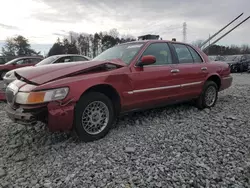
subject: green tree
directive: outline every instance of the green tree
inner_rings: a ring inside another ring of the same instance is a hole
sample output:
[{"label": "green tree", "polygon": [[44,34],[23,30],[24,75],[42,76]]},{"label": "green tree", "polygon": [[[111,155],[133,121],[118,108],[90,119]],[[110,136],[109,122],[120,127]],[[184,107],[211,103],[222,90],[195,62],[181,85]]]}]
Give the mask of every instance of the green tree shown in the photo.
[{"label": "green tree", "polygon": [[67,53],[70,54],[78,54],[79,52],[76,45],[76,41],[74,39],[69,45],[67,49]]},{"label": "green tree", "polygon": [[69,41],[67,41],[69,40],[65,38],[64,40],[63,38],[63,42],[64,52],[66,54],[68,54],[69,49],[70,45]]},{"label": "green tree", "polygon": [[102,51],[103,51],[114,46],[120,42],[118,41],[117,40],[117,39],[109,35],[105,35],[102,39]]},{"label": "green tree", "polygon": [[98,54],[98,50],[100,37],[98,33],[95,33],[93,39],[92,49],[93,51],[93,57],[94,57]]},{"label": "green tree", "polygon": [[28,40],[24,37],[20,35],[19,36],[12,38],[10,38],[6,39],[6,43],[5,45],[2,49],[3,55],[8,56],[18,56],[33,55],[37,55],[41,52],[36,52],[35,50],[31,49],[31,47]]},{"label": "green tree", "polygon": [[64,50],[65,52],[64,46],[60,41],[60,39],[58,38],[56,43],[53,44],[53,45],[49,51],[48,56],[56,55],[60,54],[64,54],[65,53]]}]

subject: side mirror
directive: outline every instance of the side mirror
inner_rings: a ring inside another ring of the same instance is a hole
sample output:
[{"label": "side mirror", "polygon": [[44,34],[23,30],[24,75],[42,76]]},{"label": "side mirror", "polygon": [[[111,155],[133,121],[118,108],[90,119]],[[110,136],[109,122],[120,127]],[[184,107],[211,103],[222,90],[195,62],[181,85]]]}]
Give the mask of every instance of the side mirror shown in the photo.
[{"label": "side mirror", "polygon": [[17,65],[17,63],[15,62],[13,62],[12,65]]},{"label": "side mirror", "polygon": [[147,56],[143,56],[138,64],[138,66],[142,66],[141,67],[145,65],[148,65],[153,64],[157,61],[156,60],[155,56],[149,55],[145,55]]}]

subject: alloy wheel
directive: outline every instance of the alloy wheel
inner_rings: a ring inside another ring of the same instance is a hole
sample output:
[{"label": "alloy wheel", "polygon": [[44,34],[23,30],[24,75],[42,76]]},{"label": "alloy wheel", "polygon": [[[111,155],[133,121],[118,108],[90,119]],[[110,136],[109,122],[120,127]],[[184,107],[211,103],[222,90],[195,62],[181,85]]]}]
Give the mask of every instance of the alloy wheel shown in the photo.
[{"label": "alloy wheel", "polygon": [[92,102],[87,106],[82,114],[82,125],[85,131],[89,134],[94,135],[98,134],[104,130],[108,124],[109,120],[109,110],[106,104],[100,101],[95,101],[93,102]]},{"label": "alloy wheel", "polygon": [[215,87],[213,86],[209,86],[206,91],[205,94],[205,101],[206,105],[210,107],[211,106],[213,105],[216,100],[216,98],[217,92]]}]

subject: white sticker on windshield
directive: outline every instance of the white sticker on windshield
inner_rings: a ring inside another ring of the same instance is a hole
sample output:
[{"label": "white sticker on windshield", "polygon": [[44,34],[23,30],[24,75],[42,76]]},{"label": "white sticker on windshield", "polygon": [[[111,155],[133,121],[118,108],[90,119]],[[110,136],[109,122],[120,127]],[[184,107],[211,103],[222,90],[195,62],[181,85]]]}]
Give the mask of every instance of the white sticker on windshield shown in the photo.
[{"label": "white sticker on windshield", "polygon": [[138,44],[136,45],[132,45],[127,47],[127,49],[130,48],[138,48],[142,46],[142,44]]}]

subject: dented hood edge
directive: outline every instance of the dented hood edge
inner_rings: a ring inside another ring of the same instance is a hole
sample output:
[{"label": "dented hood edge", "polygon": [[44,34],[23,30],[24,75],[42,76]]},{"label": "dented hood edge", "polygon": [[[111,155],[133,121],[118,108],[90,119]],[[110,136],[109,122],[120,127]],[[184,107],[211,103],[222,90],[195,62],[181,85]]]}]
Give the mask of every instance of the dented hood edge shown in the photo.
[{"label": "dented hood edge", "polygon": [[30,84],[36,85],[40,85],[54,80],[60,79],[79,72],[86,72],[91,69],[107,64],[111,64],[115,65],[119,67],[123,67],[127,66],[127,64],[120,60],[111,60],[107,61],[90,61],[87,63],[83,63],[79,64],[79,63],[72,64],[71,68],[67,63],[67,66],[61,66],[56,69],[55,70],[55,66],[51,71],[49,71],[45,69],[41,70],[42,69],[40,68],[44,66],[36,67],[32,70],[34,74],[30,76],[29,71],[21,70],[15,71],[14,75],[15,73],[16,78]]}]

